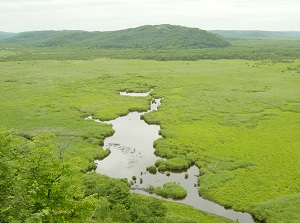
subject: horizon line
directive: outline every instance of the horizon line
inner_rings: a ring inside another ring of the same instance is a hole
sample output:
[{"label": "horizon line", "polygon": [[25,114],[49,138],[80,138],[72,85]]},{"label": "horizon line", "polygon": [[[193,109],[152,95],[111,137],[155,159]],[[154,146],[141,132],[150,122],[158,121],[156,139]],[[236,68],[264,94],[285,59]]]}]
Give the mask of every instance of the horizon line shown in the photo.
[{"label": "horizon line", "polygon": [[300,32],[300,30],[274,30],[256,29],[204,29],[197,27],[193,27],[180,25],[166,24],[158,24],[154,25],[148,24],[143,25],[134,27],[130,27],[122,29],[106,30],[94,30],[76,29],[40,29],[21,31],[16,31],[18,32],[12,31],[13,32],[9,31],[0,30],[0,32],[9,33],[13,33],[15,34],[27,32],[31,32],[48,31],[76,31],[95,32],[109,32],[125,30],[130,29],[137,28],[145,26],[159,26],[164,25],[179,26],[189,28],[199,29],[207,31],[253,31],[272,32]]}]

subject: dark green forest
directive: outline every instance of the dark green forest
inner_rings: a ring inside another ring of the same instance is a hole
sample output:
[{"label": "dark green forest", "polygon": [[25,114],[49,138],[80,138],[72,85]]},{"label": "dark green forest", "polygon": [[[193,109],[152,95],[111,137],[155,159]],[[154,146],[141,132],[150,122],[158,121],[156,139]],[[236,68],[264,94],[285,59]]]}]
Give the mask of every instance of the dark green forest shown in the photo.
[{"label": "dark green forest", "polygon": [[182,49],[117,49],[91,49],[71,47],[28,47],[14,45],[7,47],[0,43],[0,49],[6,52],[0,59],[0,61],[15,61],[38,60],[87,60],[99,58],[124,59],[138,59],[164,61],[181,60],[186,61],[228,59],[262,60],[271,60],[277,62],[298,59],[300,58],[300,39],[292,40],[281,39],[271,40],[253,40],[247,39],[245,40],[237,40],[231,41],[231,46],[223,48]]},{"label": "dark green forest", "polygon": [[191,49],[217,47],[225,47],[230,45],[230,43],[218,35],[210,33],[201,29],[170,25],[148,25],[140,27],[117,31],[96,32],[78,31],[38,31],[21,33],[11,38],[4,40],[3,43],[8,44],[20,44],[21,46],[42,47],[52,47],[56,46],[71,47],[82,47],[92,49],[126,49],[130,48],[155,49]]},{"label": "dark green forest", "polygon": [[249,30],[212,30],[208,32],[217,34],[226,38],[243,39],[265,39],[284,38],[300,38],[300,32],[298,31],[269,31]]},{"label": "dark green forest", "polygon": [[0,40],[10,38],[16,35],[17,35],[17,33],[13,33],[0,31]]},{"label": "dark green forest", "polygon": [[[189,61],[213,59],[235,59],[258,60],[267,60],[278,61],[300,59],[300,40],[298,32],[274,32],[252,31],[215,31],[217,34],[194,28],[170,25],[157,25],[155,26],[147,25],[140,27],[117,31],[101,32],[73,31],[42,31],[26,32],[17,34],[7,33],[0,33],[0,49],[6,52],[9,52],[0,57],[0,61],[46,60],[88,60],[97,58],[130,59],[156,60],[160,61],[181,60]],[[7,38],[7,34],[12,35],[12,38]]]}]

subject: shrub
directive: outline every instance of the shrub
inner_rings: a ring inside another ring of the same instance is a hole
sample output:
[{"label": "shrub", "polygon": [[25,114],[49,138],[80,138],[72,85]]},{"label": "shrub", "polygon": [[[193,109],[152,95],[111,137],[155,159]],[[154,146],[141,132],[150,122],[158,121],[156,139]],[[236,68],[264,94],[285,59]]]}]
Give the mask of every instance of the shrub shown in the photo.
[{"label": "shrub", "polygon": [[151,174],[156,174],[157,172],[157,170],[155,166],[150,166],[149,165],[148,170]]},{"label": "shrub", "polygon": [[155,166],[159,168],[158,169],[159,171],[165,169],[164,171],[167,170],[183,170],[188,169],[191,163],[187,160],[183,158],[171,158],[173,159],[165,160],[158,160],[155,162]]},{"label": "shrub", "polygon": [[172,182],[170,182],[165,184],[164,183],[163,187],[157,187],[155,190],[155,192],[156,194],[166,198],[181,199],[182,199],[187,196],[187,191],[180,185],[176,183]]},{"label": "shrub", "polygon": [[166,165],[162,165],[158,167],[158,171],[163,173],[164,172],[165,172],[167,168],[166,169]]},{"label": "shrub", "polygon": [[146,190],[150,193],[151,193],[151,194],[155,192],[155,187],[153,185],[149,185]]}]

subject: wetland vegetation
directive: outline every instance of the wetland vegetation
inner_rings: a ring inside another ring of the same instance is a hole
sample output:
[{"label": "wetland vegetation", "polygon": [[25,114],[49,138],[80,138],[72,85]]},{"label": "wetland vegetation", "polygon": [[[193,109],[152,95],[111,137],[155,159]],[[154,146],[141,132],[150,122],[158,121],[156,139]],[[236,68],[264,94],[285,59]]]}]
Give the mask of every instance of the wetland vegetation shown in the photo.
[{"label": "wetland vegetation", "polygon": [[[150,222],[198,222],[232,222],[231,220],[205,213],[184,205],[171,203],[140,195],[130,193],[127,180],[114,179],[95,173],[85,173],[87,169],[95,168],[94,159],[101,159],[109,155],[110,151],[102,149],[104,139],[114,133],[111,125],[83,120],[88,116],[105,121],[126,115],[131,111],[147,111],[152,98],[165,98],[158,110],[141,116],[147,123],[160,125],[160,138],[154,142],[155,154],[160,157],[151,168],[162,172],[188,168],[192,165],[199,167],[199,194],[226,207],[251,213],[258,221],[271,223],[275,222],[297,222],[300,218],[300,162],[299,153],[300,137],[300,71],[299,40],[231,40],[231,46],[220,49],[175,49],[156,51],[137,49],[89,50],[76,54],[80,50],[65,48],[7,47],[1,44],[0,59],[0,100],[1,152],[1,210],[0,217],[3,222],[19,222],[26,218],[30,222],[38,221],[101,222]],[[154,89],[147,97],[124,97],[119,95],[119,91],[134,92],[147,92]],[[209,60],[199,60],[204,55],[208,55]],[[166,193],[160,187],[159,192]]]}]

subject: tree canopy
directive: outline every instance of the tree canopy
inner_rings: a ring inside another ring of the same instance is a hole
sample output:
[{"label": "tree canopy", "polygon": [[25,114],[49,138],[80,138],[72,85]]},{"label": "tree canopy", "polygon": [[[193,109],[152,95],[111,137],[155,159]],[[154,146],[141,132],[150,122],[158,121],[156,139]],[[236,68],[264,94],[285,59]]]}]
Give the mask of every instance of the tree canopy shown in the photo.
[{"label": "tree canopy", "polygon": [[62,222],[66,221],[71,222],[74,220],[84,220],[92,216],[93,211],[99,205],[99,201],[93,196],[85,196],[80,187],[79,179],[75,177],[79,171],[74,164],[79,161],[75,159],[64,161],[63,151],[56,148],[51,142],[52,134],[44,134],[36,136],[31,141],[23,140],[12,134],[8,131],[0,131],[0,161],[0,175],[1,179],[0,188],[0,198],[1,204],[0,221],[5,222],[43,222]]},{"label": "tree canopy", "polygon": [[146,49],[150,48],[155,49],[190,49],[218,47],[225,47],[230,45],[230,43],[218,35],[196,28],[191,28],[180,26],[168,25],[149,25],[117,31],[94,32],[67,30],[61,31],[43,31],[25,32],[8,39],[2,40],[3,43],[10,44],[20,44],[24,46],[47,47],[51,46],[70,47],[81,47],[95,49],[118,49],[141,48]]}]

